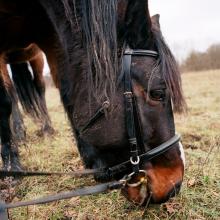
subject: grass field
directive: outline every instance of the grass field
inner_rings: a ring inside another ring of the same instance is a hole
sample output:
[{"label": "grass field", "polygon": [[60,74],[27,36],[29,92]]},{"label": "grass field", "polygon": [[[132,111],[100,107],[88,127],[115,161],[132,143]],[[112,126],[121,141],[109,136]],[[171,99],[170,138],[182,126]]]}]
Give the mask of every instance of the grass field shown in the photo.
[{"label": "grass field", "polygon": [[[220,219],[220,112],[220,71],[208,71],[210,72],[192,73],[183,74],[183,80],[185,95],[187,99],[189,110],[188,115],[176,115],[176,123],[177,131],[182,134],[182,141],[185,148],[187,164],[184,182],[180,195],[161,205],[152,205],[148,208],[139,208],[134,206],[124,199],[118,191],[110,193],[71,199],[46,205],[15,209],[10,211],[10,219],[17,220],[44,220],[48,219],[55,220],[61,219],[92,220],[128,219],[132,220],[145,219],[180,219],[193,220]],[[28,129],[28,141],[26,146],[21,146],[21,161],[25,167],[34,170],[67,171],[74,169],[81,168],[82,164],[71,134],[71,131],[59,100],[59,95],[55,89],[49,88],[47,94],[49,110],[57,134],[52,137],[40,138],[36,136],[36,131],[38,127],[28,118],[25,119],[26,125]],[[13,186],[10,189],[6,186],[2,187],[8,194],[8,200],[18,201],[21,200],[27,200],[44,195],[51,194],[87,185],[95,182],[90,178],[80,180],[67,177],[57,178],[53,177],[47,178],[40,177],[36,178],[24,178],[19,185]]]}]

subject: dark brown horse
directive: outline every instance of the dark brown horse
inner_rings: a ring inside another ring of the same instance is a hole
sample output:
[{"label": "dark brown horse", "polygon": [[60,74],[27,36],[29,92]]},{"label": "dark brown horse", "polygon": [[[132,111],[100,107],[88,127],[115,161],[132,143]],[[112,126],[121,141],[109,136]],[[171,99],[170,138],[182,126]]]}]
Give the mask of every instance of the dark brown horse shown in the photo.
[{"label": "dark brown horse", "polygon": [[[0,0],[0,10],[1,16],[0,27],[3,32],[0,36],[0,51],[22,47],[34,42],[45,52],[49,63],[53,67],[62,100],[76,138],[81,156],[87,168],[109,167],[128,160],[130,155],[128,136],[126,126],[124,95],[124,87],[121,82],[124,76],[120,74],[122,65],[121,59],[126,48],[149,50],[153,51],[159,56],[132,56],[131,65],[132,86],[136,107],[136,119],[140,122],[137,136],[140,137],[142,149],[140,151],[147,151],[173,137],[175,132],[173,109],[182,112],[185,104],[182,94],[180,74],[175,61],[160,32],[158,17],[154,17],[152,22],[149,15],[147,0],[98,0],[94,1],[88,0],[77,0],[73,1],[63,0],[40,0],[36,1],[20,0],[13,0],[9,2],[5,0]],[[141,161],[141,169],[146,171],[148,180],[147,189],[143,192],[140,187],[127,187],[122,191],[127,198],[135,203],[142,204],[149,199],[153,202],[161,202],[176,194],[179,190],[183,179],[184,169],[184,164],[181,144],[175,144],[171,149],[151,161]],[[110,103],[106,116],[98,121],[82,133],[80,130],[103,103]],[[17,152],[10,151],[14,148],[7,142],[2,152],[4,164],[11,163],[18,159]],[[6,97],[3,104],[8,105],[8,110],[0,119],[3,120],[10,111],[10,102],[7,98],[7,94],[3,88],[0,95]],[[119,178],[132,172],[129,166],[126,171],[118,173],[114,178]],[[108,175],[96,175],[96,179],[105,180],[110,179]]]}]

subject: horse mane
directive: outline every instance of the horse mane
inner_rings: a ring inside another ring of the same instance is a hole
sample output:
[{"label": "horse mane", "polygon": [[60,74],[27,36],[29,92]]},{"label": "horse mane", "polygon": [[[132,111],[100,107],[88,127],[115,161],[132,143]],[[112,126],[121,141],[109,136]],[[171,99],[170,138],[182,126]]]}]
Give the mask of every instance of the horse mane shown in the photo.
[{"label": "horse mane", "polygon": [[[116,23],[117,17],[117,0],[94,0],[80,0],[80,4],[77,0],[72,1],[66,0],[62,0],[65,11],[66,16],[73,28],[76,28],[73,23],[77,23],[79,29],[81,29],[83,41],[83,46],[86,50],[86,58],[88,63],[86,66],[86,76],[88,81],[89,95],[93,95],[97,101],[103,101],[103,99],[110,99],[114,93],[115,89],[117,69],[118,65],[117,54],[117,27]],[[79,5],[81,9],[80,14],[80,19],[78,19],[78,9]],[[74,7],[74,10],[71,9]]]},{"label": "horse mane", "polygon": [[[186,112],[187,108],[187,107],[185,99],[183,94],[182,85],[181,74],[177,63],[163,36],[161,31],[160,28],[154,26],[153,24],[152,28],[152,32],[155,40],[155,44],[158,51],[159,57],[159,58],[155,67],[154,71],[158,72],[156,71],[162,72],[167,88],[169,91],[171,98],[173,106],[174,111],[178,113]],[[155,74],[152,74],[152,78],[153,76]]]}]

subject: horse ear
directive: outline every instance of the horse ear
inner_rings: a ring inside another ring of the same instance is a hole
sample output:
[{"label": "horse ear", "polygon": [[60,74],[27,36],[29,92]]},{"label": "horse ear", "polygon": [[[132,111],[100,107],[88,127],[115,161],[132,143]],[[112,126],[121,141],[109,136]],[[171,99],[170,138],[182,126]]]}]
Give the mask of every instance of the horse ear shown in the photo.
[{"label": "horse ear", "polygon": [[157,14],[151,17],[152,27],[152,28],[156,30],[160,30],[160,16],[161,15]]},{"label": "horse ear", "polygon": [[145,41],[145,45],[151,34],[152,30],[151,32],[152,25],[148,6],[148,0],[129,0],[128,2],[126,14],[125,18],[126,28],[127,29],[126,38],[127,42],[131,48],[142,48]]}]

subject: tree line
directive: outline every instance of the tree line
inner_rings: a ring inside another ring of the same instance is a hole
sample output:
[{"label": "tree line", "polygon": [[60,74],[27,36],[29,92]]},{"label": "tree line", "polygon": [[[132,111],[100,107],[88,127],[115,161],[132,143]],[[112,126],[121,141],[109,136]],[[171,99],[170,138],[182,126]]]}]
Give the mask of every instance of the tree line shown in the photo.
[{"label": "tree line", "polygon": [[185,59],[181,65],[182,72],[183,70],[184,72],[191,71],[199,71],[216,69],[220,69],[220,44],[216,44],[211,46],[204,52],[202,52],[192,51],[186,59]]}]

